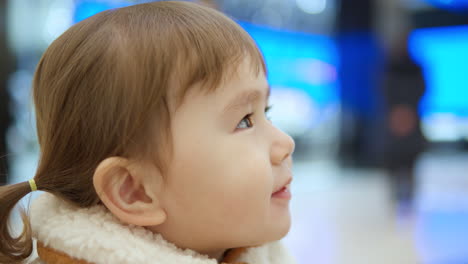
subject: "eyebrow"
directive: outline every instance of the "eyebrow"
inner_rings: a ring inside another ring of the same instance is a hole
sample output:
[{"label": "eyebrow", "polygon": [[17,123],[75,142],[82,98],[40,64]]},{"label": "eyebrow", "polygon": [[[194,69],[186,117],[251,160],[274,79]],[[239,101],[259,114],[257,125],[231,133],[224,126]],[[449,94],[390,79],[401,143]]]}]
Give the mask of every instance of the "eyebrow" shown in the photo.
[{"label": "eyebrow", "polygon": [[244,91],[235,96],[227,105],[224,109],[223,112],[224,113],[238,109],[257,101],[261,99],[262,95],[266,94],[265,95],[265,100],[267,101],[270,95],[270,91],[271,89],[269,85],[268,85],[266,89],[266,93],[259,89],[251,90]]}]

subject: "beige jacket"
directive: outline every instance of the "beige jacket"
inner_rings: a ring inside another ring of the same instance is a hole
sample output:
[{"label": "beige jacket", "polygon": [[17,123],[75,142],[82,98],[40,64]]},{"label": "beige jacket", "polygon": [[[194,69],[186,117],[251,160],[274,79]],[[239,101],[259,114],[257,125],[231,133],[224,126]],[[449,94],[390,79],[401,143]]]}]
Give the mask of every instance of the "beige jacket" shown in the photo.
[{"label": "beige jacket", "polygon": [[[39,196],[33,203],[31,207],[31,220],[34,236],[37,241],[37,252],[40,257],[32,263],[61,264],[149,264],[217,264],[216,260],[189,250],[183,250],[164,240],[161,235],[153,233],[140,227],[125,225],[117,219],[104,207],[99,205],[88,208],[77,208],[50,194],[45,193]],[[278,241],[258,247],[233,249],[228,252],[223,260],[224,264],[238,264],[242,263],[255,264],[295,264],[295,262],[281,243]]]}]

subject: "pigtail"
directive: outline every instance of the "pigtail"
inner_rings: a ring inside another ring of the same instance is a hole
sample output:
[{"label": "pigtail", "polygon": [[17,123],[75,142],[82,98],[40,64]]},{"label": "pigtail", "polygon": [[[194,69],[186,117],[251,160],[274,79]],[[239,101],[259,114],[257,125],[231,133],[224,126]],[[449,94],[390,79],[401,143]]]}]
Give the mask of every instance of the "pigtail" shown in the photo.
[{"label": "pigtail", "polygon": [[26,195],[31,192],[31,188],[28,182],[24,182],[22,183],[14,184],[12,185],[0,186],[0,263],[21,263],[32,254],[33,247],[31,225],[23,207],[20,211],[23,224],[23,232],[17,237],[12,237],[9,219],[12,211],[18,202]]}]

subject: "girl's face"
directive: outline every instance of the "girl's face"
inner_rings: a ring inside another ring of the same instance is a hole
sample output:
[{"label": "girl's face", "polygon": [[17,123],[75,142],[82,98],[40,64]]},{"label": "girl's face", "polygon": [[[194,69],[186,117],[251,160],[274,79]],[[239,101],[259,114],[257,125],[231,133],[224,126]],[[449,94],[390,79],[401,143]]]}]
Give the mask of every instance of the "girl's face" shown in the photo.
[{"label": "girl's face", "polygon": [[183,248],[189,248],[212,256],[228,248],[258,245],[279,239],[286,235],[290,227],[289,197],[280,195],[271,195],[286,185],[292,178],[291,170],[292,162],[291,155],[294,149],[293,139],[275,127],[267,118],[265,110],[268,105],[269,86],[263,73],[257,76],[251,71],[250,64],[246,61],[238,68],[238,74],[225,83],[214,92],[206,94],[192,88],[186,96],[186,100],[173,116],[172,125],[174,154],[165,176],[166,181],[161,194],[161,203],[167,214],[167,221],[153,229],[168,240]]}]

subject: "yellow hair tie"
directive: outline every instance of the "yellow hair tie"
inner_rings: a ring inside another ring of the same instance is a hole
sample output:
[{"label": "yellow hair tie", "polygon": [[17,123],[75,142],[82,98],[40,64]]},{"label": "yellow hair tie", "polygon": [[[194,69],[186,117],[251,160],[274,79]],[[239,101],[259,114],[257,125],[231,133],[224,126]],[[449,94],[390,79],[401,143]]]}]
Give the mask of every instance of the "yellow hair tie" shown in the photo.
[{"label": "yellow hair tie", "polygon": [[37,191],[37,186],[34,179],[30,179],[29,182],[30,187],[32,192]]}]

